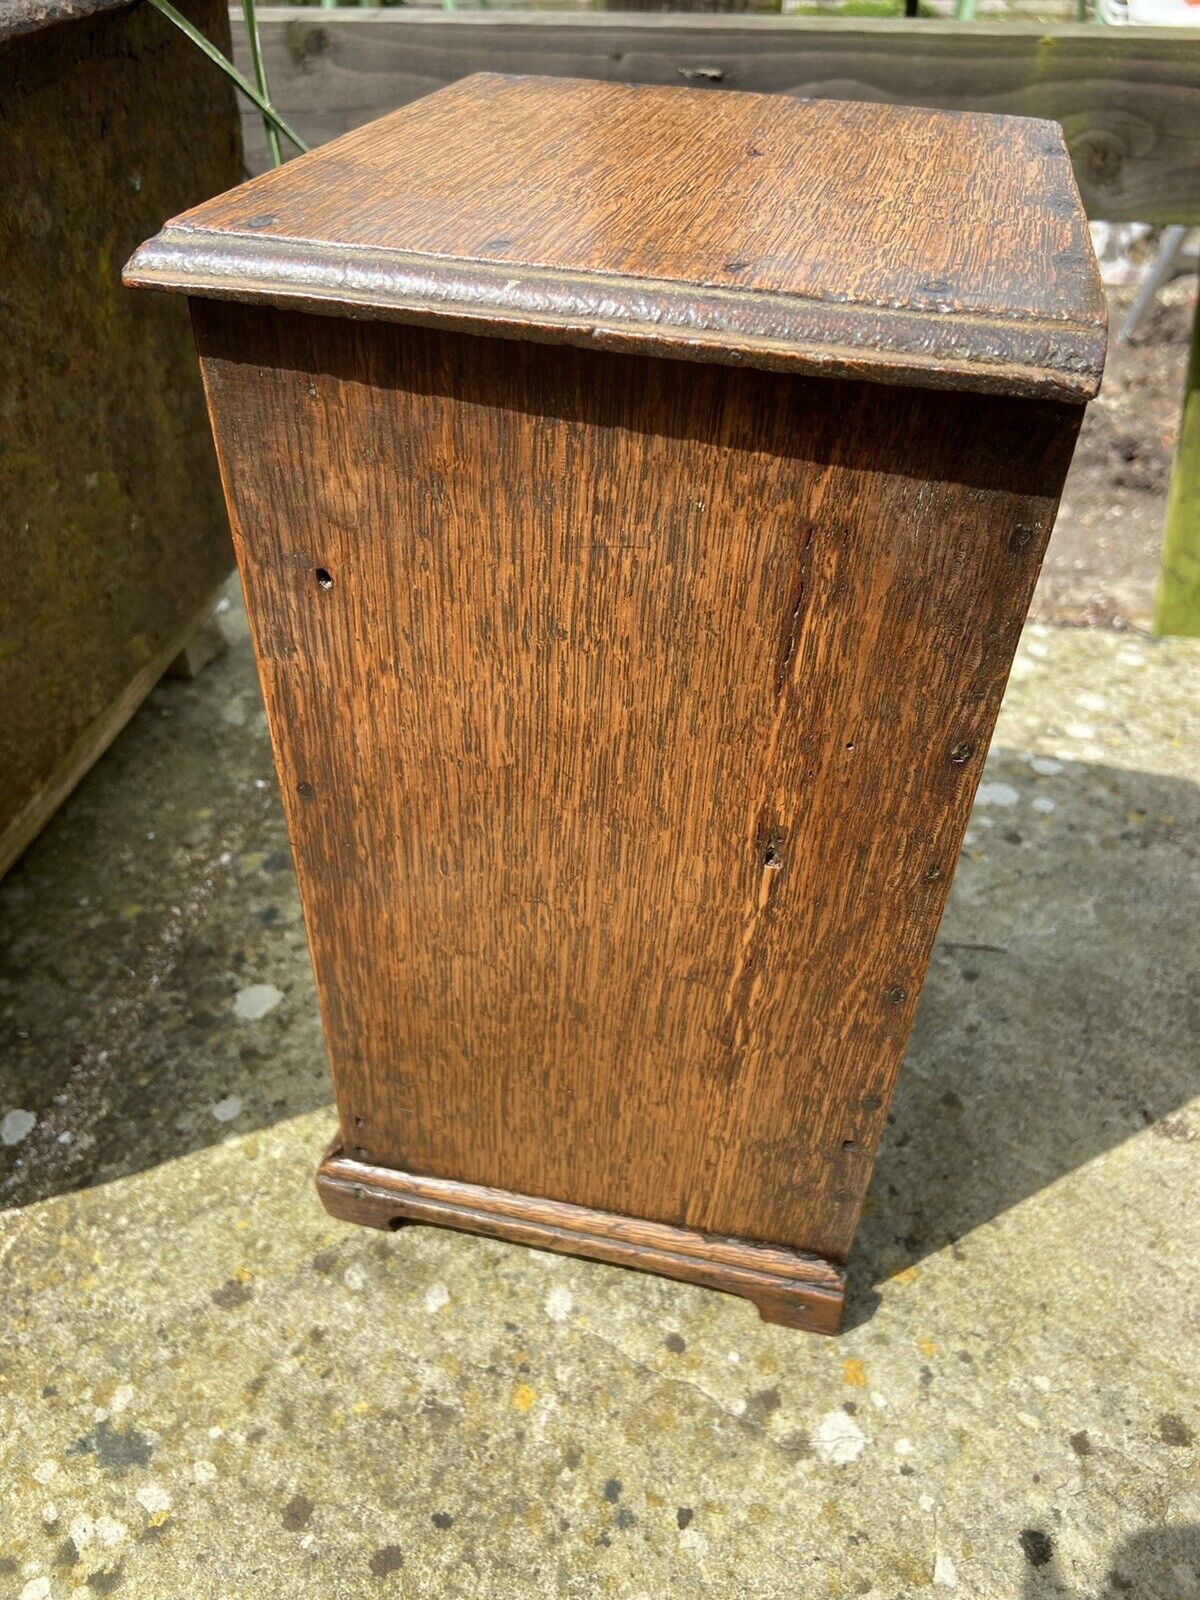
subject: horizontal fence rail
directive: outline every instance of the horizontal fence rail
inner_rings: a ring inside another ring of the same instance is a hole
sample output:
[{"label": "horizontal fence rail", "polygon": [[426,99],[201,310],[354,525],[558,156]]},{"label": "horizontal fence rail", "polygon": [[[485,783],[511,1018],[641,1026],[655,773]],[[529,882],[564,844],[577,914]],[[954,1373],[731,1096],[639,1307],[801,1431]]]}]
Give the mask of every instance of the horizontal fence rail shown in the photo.
[{"label": "horizontal fence rail", "polygon": [[[1053,119],[1063,125],[1088,215],[1113,221],[1200,223],[1200,30],[849,18],[665,14],[293,9],[274,5],[258,12],[272,99],[310,143],[322,142],[472,72],[487,70],[845,98],[1022,114]],[[266,163],[261,124],[251,109],[244,122],[248,163],[256,171]],[[237,8],[232,23],[243,70],[249,65]]]}]

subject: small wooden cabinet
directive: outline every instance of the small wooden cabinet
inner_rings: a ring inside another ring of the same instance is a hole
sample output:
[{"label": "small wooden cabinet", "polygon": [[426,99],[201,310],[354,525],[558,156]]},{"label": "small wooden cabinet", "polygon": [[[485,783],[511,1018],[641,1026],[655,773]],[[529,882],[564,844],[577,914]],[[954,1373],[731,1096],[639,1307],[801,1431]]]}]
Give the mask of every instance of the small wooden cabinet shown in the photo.
[{"label": "small wooden cabinet", "polygon": [[747,1295],[769,1319],[828,1332],[837,1328],[849,1251],[933,940],[1085,403],[1098,387],[1105,342],[1105,305],[1060,130],[1041,121],[761,96],[485,75],[465,80],[185,215],[136,253],[128,281],[189,293],[313,953],[342,1130],[318,1180],[331,1212],[380,1226],[421,1219],[656,1271]]}]

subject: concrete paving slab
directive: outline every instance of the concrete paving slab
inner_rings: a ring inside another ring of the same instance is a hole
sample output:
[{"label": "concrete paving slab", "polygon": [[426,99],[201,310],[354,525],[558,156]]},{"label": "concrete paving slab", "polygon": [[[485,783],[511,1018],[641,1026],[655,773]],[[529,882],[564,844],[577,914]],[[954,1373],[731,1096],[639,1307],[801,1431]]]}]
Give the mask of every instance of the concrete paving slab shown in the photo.
[{"label": "concrete paving slab", "polygon": [[832,1342],[764,1326],[746,1303],[661,1280],[419,1227],[389,1237],[332,1223],[314,1200],[311,1171],[333,1123],[303,934],[243,623],[232,607],[233,650],[193,683],[166,682],[1,889],[0,898],[0,1496],[0,1596],[272,1597],[815,1596],[1175,1599],[1200,1594],[1200,1292],[1200,1099],[1200,644],[1036,628],[1027,630],[928,981],[854,1260],[846,1332]]}]

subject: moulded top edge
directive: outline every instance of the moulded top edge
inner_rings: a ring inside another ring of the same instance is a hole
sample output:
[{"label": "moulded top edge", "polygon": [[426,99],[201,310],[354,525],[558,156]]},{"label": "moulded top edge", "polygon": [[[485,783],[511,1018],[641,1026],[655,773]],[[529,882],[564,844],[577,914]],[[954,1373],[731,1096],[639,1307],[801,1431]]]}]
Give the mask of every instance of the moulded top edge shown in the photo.
[{"label": "moulded top edge", "polygon": [[1033,119],[772,96],[481,74],[420,100],[186,213],[134,255],[127,282],[338,314],[436,323],[487,332],[801,371],[841,373],[888,381],[1086,400],[1098,389],[1106,340],[1106,308],[1084,216],[1059,128]]}]

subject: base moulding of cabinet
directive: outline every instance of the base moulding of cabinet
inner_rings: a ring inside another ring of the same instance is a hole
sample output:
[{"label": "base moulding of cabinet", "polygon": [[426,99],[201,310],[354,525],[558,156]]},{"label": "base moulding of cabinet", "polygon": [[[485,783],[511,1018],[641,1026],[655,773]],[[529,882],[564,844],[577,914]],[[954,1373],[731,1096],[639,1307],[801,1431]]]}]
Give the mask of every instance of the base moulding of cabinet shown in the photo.
[{"label": "base moulding of cabinet", "polygon": [[753,1302],[764,1321],[830,1335],[838,1331],[845,1289],[845,1270],[837,1263],[804,1251],[704,1233],[591,1208],[443,1178],[417,1176],[345,1156],[340,1141],[334,1141],[317,1171],[317,1190],[327,1211],[339,1219],[391,1231],[407,1222],[426,1223],[654,1273],[739,1295]]}]

